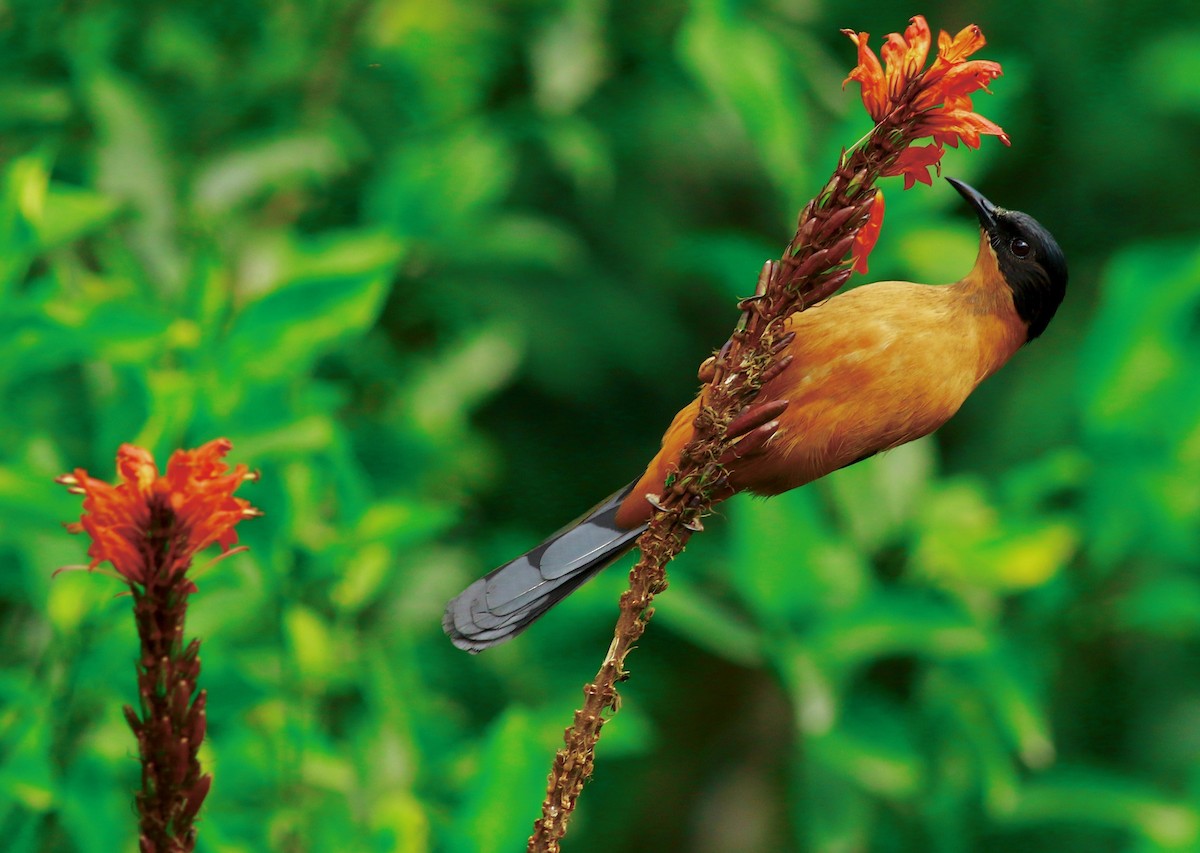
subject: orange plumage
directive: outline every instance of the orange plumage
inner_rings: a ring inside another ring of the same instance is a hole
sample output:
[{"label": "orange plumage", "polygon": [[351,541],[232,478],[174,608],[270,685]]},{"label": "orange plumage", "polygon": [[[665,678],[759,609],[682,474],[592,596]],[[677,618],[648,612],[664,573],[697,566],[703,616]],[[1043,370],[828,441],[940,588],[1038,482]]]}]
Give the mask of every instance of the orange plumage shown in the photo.
[{"label": "orange plumage", "polygon": [[[800,486],[871,455],[929,434],[946,422],[981,382],[1000,368],[1026,341],[1027,325],[1017,314],[1012,295],[998,269],[995,253],[984,235],[974,270],[955,285],[934,286],[895,281],[882,282],[855,289],[790,317],[786,329],[796,334],[787,352],[794,357],[788,368],[762,388],[757,401],[788,400],[789,405],[778,418],[780,426],[763,451],[728,465],[733,490],[771,496]],[[662,446],[616,514],[617,524],[630,528],[648,521],[653,510],[644,495],[658,493],[681,449],[691,440],[699,397],[677,414],[664,436]]]},{"label": "orange plumage", "polygon": [[[769,496],[798,487],[864,458],[931,433],[953,416],[978,384],[998,370],[1021,346],[1044,331],[1066,292],[1067,270],[1064,256],[1051,235],[1027,214],[998,208],[971,187],[950,181],[976,210],[983,232],[975,267],[955,284],[936,286],[894,281],[863,286],[789,317],[786,331],[795,333],[786,351],[792,362],[762,388],[754,406],[786,400],[767,442],[728,463],[729,489],[720,499],[742,490]],[[457,646],[475,652],[510,638],[632,546],[654,511],[649,498],[659,495],[678,455],[691,438],[700,398],[679,412],[665,434],[661,448],[641,477],[538,546],[475,582],[448,604],[442,626]]]}]

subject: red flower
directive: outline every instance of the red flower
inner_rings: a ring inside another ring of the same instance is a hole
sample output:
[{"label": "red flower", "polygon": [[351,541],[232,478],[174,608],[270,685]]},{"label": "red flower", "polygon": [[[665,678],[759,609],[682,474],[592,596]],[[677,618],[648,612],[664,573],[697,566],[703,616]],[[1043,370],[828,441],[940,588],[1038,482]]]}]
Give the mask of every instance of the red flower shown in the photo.
[{"label": "red flower", "polygon": [[937,146],[945,144],[955,148],[960,140],[972,149],[979,149],[981,141],[981,134],[996,135],[1007,145],[1010,139],[999,126],[979,114],[969,111],[969,101],[967,108],[932,113],[920,122],[919,127],[934,139]]},{"label": "red flower", "polygon": [[924,16],[915,16],[910,22],[903,35],[894,33],[889,35],[880,51],[886,66],[886,85],[889,101],[895,101],[899,99],[909,81],[919,75],[924,68],[931,42],[931,33]]},{"label": "red flower", "polygon": [[[906,148],[891,166],[881,173],[885,176],[904,175],[904,189],[909,189],[918,181],[932,186],[932,180],[928,170],[932,165],[940,170],[939,161],[944,151],[938,144],[924,146],[914,146]],[[952,141],[952,147],[956,147],[958,141]]]},{"label": "red flower", "polygon": [[936,74],[938,67],[936,62],[926,76],[921,92],[915,99],[913,105],[915,109],[929,109],[942,105],[946,108],[952,108],[965,102],[969,109],[970,103],[968,96],[978,90],[988,91],[987,86],[1002,74],[1001,66],[995,62],[984,60],[975,60],[949,66],[940,74]]},{"label": "red flower", "polygon": [[[979,27],[973,23],[965,27],[952,38],[945,30],[940,32],[938,42],[938,61],[952,64],[960,62],[986,45],[986,41]],[[936,62],[932,70],[936,70],[938,62]]]},{"label": "red flower", "polygon": [[[858,47],[858,63],[843,83],[855,80],[861,84],[863,104],[876,124],[891,121],[900,132],[898,159],[883,169],[885,175],[904,174],[906,190],[916,182],[931,183],[928,167],[938,165],[944,145],[957,146],[959,139],[972,148],[979,147],[981,134],[997,136],[1007,146],[1009,138],[999,126],[973,111],[970,94],[984,89],[1003,72],[998,62],[966,59],[987,44],[980,28],[971,24],[952,37],[944,31],[939,34],[937,58],[929,69],[924,68],[931,42],[930,30],[923,16],[915,16],[903,34],[890,33],[880,50],[886,69],[868,45],[868,34],[842,30]],[[907,148],[911,141],[931,136],[934,145],[915,149]]]},{"label": "red flower", "polygon": [[882,121],[888,109],[888,91],[883,69],[878,58],[868,45],[869,32],[856,33],[850,30],[842,30],[858,47],[858,64],[843,82],[843,89],[849,81],[854,80],[860,83],[863,103],[870,116],[877,122]]},{"label": "red flower", "polygon": [[227,550],[237,541],[235,526],[240,520],[260,514],[245,500],[232,495],[250,473],[241,463],[231,470],[222,460],[233,445],[226,439],[216,439],[194,450],[177,450],[170,458],[165,476],[161,476],[149,451],[126,443],[119,448],[117,459],[118,479],[116,486],[89,476],[82,468],[57,480],[85,498],[80,522],[66,525],[72,533],[87,532],[93,541],[88,551],[93,569],[106,559],[130,583],[146,584],[149,572],[164,566],[171,573],[185,571],[194,555],[215,541]]},{"label": "red flower", "polygon": [[884,213],[884,197],[882,191],[876,190],[866,222],[856,231],[851,250],[851,259],[854,271],[865,275],[868,271],[868,257],[877,242],[881,230]]}]

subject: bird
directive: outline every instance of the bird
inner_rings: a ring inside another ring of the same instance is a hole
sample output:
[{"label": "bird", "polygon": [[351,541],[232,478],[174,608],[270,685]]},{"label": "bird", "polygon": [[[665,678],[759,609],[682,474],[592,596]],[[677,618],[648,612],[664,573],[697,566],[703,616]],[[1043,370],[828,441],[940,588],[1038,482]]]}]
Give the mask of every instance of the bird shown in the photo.
[{"label": "bird", "polygon": [[[1018,350],[1044,332],[1065,297],[1068,275],[1066,257],[1051,233],[1028,214],[998,207],[966,182],[946,179],[974,210],[980,225],[979,251],[972,269],[954,284],[932,285],[901,281],[874,282],[847,291],[787,317],[787,367],[761,387],[754,410],[769,437],[759,450],[728,462],[728,487],[719,499],[741,490],[768,497],[796,488],[869,457],[932,433],[952,417],[980,382],[999,370]],[[454,645],[474,654],[516,636],[563,598],[632,548],[655,511],[654,504],[681,450],[692,437],[700,397],[679,412],[663,436],[662,445],[641,476],[526,553],[489,572],[447,603],[442,628]]]}]

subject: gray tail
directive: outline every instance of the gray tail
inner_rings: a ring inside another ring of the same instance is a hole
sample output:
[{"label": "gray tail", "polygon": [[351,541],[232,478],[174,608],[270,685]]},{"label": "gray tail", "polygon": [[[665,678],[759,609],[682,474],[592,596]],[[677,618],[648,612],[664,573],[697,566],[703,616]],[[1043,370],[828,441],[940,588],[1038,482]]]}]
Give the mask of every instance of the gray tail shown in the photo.
[{"label": "gray tail", "polygon": [[472,584],[448,603],[443,618],[443,629],[456,647],[475,653],[506,641],[526,628],[554,605],[633,547],[635,540],[645,528],[623,529],[615,525],[615,514],[633,487],[631,483],[527,553],[497,568]]}]

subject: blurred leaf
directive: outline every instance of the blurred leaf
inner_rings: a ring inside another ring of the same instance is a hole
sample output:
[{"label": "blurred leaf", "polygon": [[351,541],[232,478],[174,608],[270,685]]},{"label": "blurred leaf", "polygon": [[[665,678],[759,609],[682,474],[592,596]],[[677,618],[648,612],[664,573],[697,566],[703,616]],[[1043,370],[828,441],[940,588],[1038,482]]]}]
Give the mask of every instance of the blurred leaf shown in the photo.
[{"label": "blurred leaf", "polygon": [[323,682],[339,674],[346,674],[344,667],[349,663],[343,656],[346,648],[335,635],[330,625],[318,614],[304,607],[294,606],[284,614],[284,624],[295,662],[303,678],[318,683]]},{"label": "blurred leaf", "polygon": [[823,735],[812,737],[806,741],[806,748],[811,751],[812,760],[821,764],[831,773],[851,781],[857,786],[868,792],[893,798],[908,799],[917,794],[922,786],[921,763],[916,750],[894,718],[881,708],[861,707],[860,712],[842,720],[838,727]]},{"label": "blurred leaf", "polygon": [[[543,138],[549,156],[560,170],[569,177],[576,189],[582,194],[593,197],[607,197],[611,193],[616,178],[615,173],[614,152],[601,130],[586,121],[573,116],[565,116],[555,121],[547,122],[543,132]],[[533,249],[539,245],[536,241],[525,241],[512,244]]]},{"label": "blurred leaf", "polygon": [[468,794],[454,821],[448,849],[457,853],[500,853],[520,847],[529,834],[529,820],[522,812],[540,799],[545,787],[546,756],[553,754],[553,741],[531,713],[512,706],[504,712],[489,729],[479,754],[477,770],[467,790]]},{"label": "blurred leaf", "polygon": [[[64,509],[72,505],[62,495],[46,491],[45,481],[32,473],[18,469],[0,466],[0,511],[7,522],[15,524],[29,524],[41,527],[54,524],[64,517]],[[73,510],[66,510],[68,515]]]},{"label": "blurred leaf", "polygon": [[478,218],[499,202],[513,180],[513,156],[500,136],[486,126],[470,125],[458,129],[451,135],[411,140],[409,144],[396,148],[368,199],[369,218],[404,236],[449,240],[456,245],[465,245]]},{"label": "blurred leaf", "polygon": [[533,39],[530,50],[533,73],[533,97],[539,107],[550,113],[569,114],[592,93],[606,74],[605,42],[600,36],[602,5],[577,0],[566,4],[561,14],[553,18]]},{"label": "blurred leaf", "polygon": [[375,320],[386,295],[389,274],[401,256],[401,245],[380,235],[335,238],[307,253],[308,265],[284,285],[247,305],[237,316],[223,344],[224,358],[231,364],[242,365],[249,375],[263,378],[293,375],[303,370],[330,345],[362,334]]},{"label": "blurred leaf", "polygon": [[681,584],[672,584],[669,599],[669,606],[662,607],[660,618],[667,626],[688,638],[691,642],[713,654],[744,666],[760,665],[763,661],[760,638],[754,628],[710,598]]},{"label": "blurred leaf", "polygon": [[986,633],[955,609],[917,594],[901,594],[897,592],[885,598],[880,597],[851,612],[825,619],[811,642],[821,660],[838,667],[862,666],[877,658],[901,655],[916,655],[938,661],[977,656],[989,648],[990,641]]},{"label": "blurred leaf", "polygon": [[1021,523],[1005,521],[972,483],[963,481],[945,486],[926,501],[920,522],[922,532],[913,555],[913,562],[921,573],[954,585],[966,583],[977,587],[999,591],[1023,589],[1044,584],[1064,567],[1078,545],[1078,533],[1072,525],[1064,522],[1045,521]]},{"label": "blurred leaf", "polygon": [[180,285],[184,263],[174,230],[177,224],[176,200],[164,143],[160,116],[156,114],[151,97],[133,80],[106,69],[95,68],[84,76],[86,101],[97,127],[99,139],[95,152],[98,188],[112,198],[129,202],[140,215],[133,229],[132,242],[149,268],[151,281],[168,292],[173,292]]},{"label": "blurred leaf", "polygon": [[[1200,251],[1190,244],[1127,247],[1112,260],[1103,280],[1104,297],[1086,345],[1081,388],[1085,398],[1091,428],[1107,432],[1139,429],[1152,438],[1183,423],[1194,424],[1200,412],[1200,398],[1191,383],[1183,384],[1186,368],[1200,351],[1193,320],[1200,311]],[[1156,416],[1161,405],[1170,405],[1177,418],[1165,423]],[[1155,269],[1155,287],[1145,288],[1145,270]]]},{"label": "blurred leaf", "polygon": [[431,849],[431,831],[429,820],[421,801],[407,791],[395,791],[372,803],[370,818],[371,827],[380,837],[381,848],[396,853],[419,853]]},{"label": "blurred leaf", "polygon": [[776,629],[788,625],[803,625],[817,611],[834,612],[851,607],[860,602],[869,590],[867,570],[860,555],[833,535],[821,518],[814,489],[801,489],[763,501],[742,500],[725,505],[733,523],[732,559],[735,563],[749,568],[738,581],[737,588],[767,629]]},{"label": "blurred leaf", "polygon": [[0,256],[0,300],[11,291],[19,276],[23,275],[32,259],[36,243],[35,223],[41,220],[44,212],[49,177],[48,168],[41,155],[31,154],[11,161],[3,170],[0,201],[0,238],[7,250]]},{"label": "blurred leaf", "polygon": [[70,116],[72,104],[69,92],[61,85],[44,83],[34,79],[14,77],[0,84],[0,120],[6,125],[32,123],[52,125],[65,121]]},{"label": "blurred leaf", "polygon": [[345,169],[347,156],[338,140],[323,131],[293,134],[228,153],[218,158],[198,173],[193,191],[195,206],[207,216],[219,216],[259,195],[284,191],[330,177]]},{"label": "blurred leaf", "polygon": [[970,258],[977,252],[979,244],[978,231],[960,227],[928,228],[910,232],[904,236],[899,247],[899,253],[908,267],[914,271],[914,280],[933,283],[950,283],[960,280],[969,268],[961,259]]},{"label": "blurred leaf", "polygon": [[865,460],[835,473],[825,481],[857,545],[868,552],[876,550],[898,534],[917,514],[926,497],[927,485],[933,474],[935,463],[933,442],[923,438]]},{"label": "blurred leaf", "polygon": [[51,623],[60,635],[70,635],[76,631],[85,617],[92,612],[98,593],[96,578],[72,571],[56,575],[49,587],[49,594],[46,604],[46,613]]},{"label": "blurred leaf", "polygon": [[785,48],[770,32],[741,16],[739,4],[722,0],[703,0],[694,5],[681,30],[678,44],[682,60],[720,105],[737,116],[776,185],[791,196],[808,183],[808,168],[802,152],[811,148],[808,113],[803,84],[794,71],[794,61]]},{"label": "blurred leaf", "polygon": [[[1200,511],[1200,498],[1190,486],[1200,474],[1200,455],[1195,437],[1200,434],[1200,392],[1192,379],[1192,366],[1200,357],[1200,339],[1194,319],[1200,315],[1200,253],[1192,244],[1132,246],[1115,255],[1103,279],[1103,300],[1086,343],[1080,389],[1089,444],[1103,455],[1103,465],[1097,465],[1087,505],[1094,553],[1108,563],[1135,547],[1181,556],[1195,550],[1197,532],[1195,520]],[[1156,269],[1156,286],[1148,289],[1143,285],[1147,268]]]},{"label": "blurred leaf", "polygon": [[1095,771],[1061,771],[1026,786],[1015,809],[1004,820],[1011,824],[1033,824],[1041,826],[1067,821],[1120,829],[1136,838],[1144,838],[1154,846],[1149,849],[1168,851],[1194,850],[1200,841],[1200,814],[1192,807],[1163,797],[1133,782]]},{"label": "blurred leaf", "polygon": [[22,718],[14,719],[8,714],[0,718],[0,745],[4,746],[0,760],[0,789],[8,797],[34,811],[45,812],[51,808],[58,794],[54,781],[54,772],[51,765],[49,720],[45,714],[29,714],[27,710],[37,707],[37,697],[25,694],[15,706],[27,709]]},{"label": "blurred leaf", "polygon": [[40,249],[45,250],[69,243],[95,231],[112,220],[120,210],[119,204],[105,195],[59,183],[52,183],[49,187],[41,215],[35,223]]},{"label": "blurred leaf", "polygon": [[1189,638],[1196,635],[1200,628],[1200,581],[1183,575],[1173,574],[1164,576],[1145,578],[1133,589],[1122,595],[1116,606],[1116,614],[1122,625],[1131,630],[1171,637]]},{"label": "blurred leaf", "polygon": [[408,401],[412,418],[423,431],[430,435],[445,431],[452,433],[461,426],[465,415],[501,385],[511,374],[518,362],[519,352],[508,330],[495,327],[481,329],[468,339],[461,342],[441,359],[415,372],[409,379]]}]

